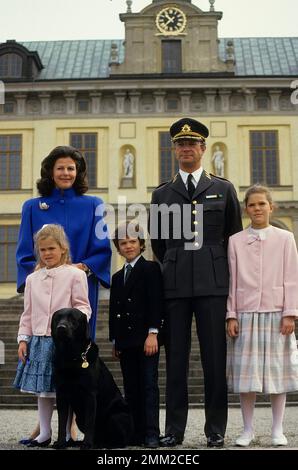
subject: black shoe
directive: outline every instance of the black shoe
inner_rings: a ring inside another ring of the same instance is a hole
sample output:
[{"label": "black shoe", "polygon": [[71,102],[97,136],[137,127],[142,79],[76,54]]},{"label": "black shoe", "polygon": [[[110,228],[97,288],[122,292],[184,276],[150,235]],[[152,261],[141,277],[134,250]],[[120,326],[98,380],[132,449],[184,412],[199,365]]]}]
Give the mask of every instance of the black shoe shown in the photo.
[{"label": "black shoe", "polygon": [[38,442],[37,440],[33,440],[26,446],[30,448],[33,447],[47,447],[51,442],[51,438],[48,439],[42,442]]},{"label": "black shoe", "polygon": [[26,446],[31,442],[32,442],[33,439],[31,438],[21,438],[23,439],[19,440],[19,444],[26,445]]},{"label": "black shoe", "polygon": [[170,434],[162,437],[160,437],[159,441],[160,447],[174,447],[178,445],[181,445],[183,441],[183,439],[179,438],[172,434]]},{"label": "black shoe", "polygon": [[217,448],[225,446],[224,445],[224,438],[222,435],[215,433],[214,433],[207,437],[207,447],[217,447]]},{"label": "black shoe", "polygon": [[66,447],[75,448],[80,447],[82,442],[83,441],[78,440],[74,440],[70,437],[71,438],[67,441],[66,442]]},{"label": "black shoe", "polygon": [[160,445],[159,438],[155,437],[147,437],[145,438],[144,447],[149,448],[158,448]]}]

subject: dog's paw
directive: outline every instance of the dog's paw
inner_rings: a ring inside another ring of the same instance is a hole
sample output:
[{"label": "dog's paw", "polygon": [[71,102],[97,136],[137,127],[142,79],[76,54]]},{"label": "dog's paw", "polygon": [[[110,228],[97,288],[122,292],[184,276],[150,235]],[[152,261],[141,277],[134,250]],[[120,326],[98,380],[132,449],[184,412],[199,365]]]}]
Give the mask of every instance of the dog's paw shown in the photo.
[{"label": "dog's paw", "polygon": [[53,443],[52,448],[53,448],[57,450],[59,449],[63,449],[67,448],[67,444],[66,440],[64,441],[58,441],[58,440]]},{"label": "dog's paw", "polygon": [[92,449],[93,447],[92,443],[88,442],[86,442],[82,441],[80,444],[80,450],[85,450]]}]

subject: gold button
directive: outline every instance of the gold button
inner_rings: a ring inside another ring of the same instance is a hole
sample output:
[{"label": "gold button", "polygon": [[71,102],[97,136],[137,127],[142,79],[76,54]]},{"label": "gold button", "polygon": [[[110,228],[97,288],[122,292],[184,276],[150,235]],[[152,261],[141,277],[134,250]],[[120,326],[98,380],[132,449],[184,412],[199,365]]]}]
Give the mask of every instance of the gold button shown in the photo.
[{"label": "gold button", "polygon": [[194,236],[198,236],[199,234],[196,230],[194,233]]},{"label": "gold button", "polygon": [[194,225],[198,225],[198,221],[194,221],[193,223]]},{"label": "gold button", "polygon": [[199,243],[197,242],[195,243],[194,244],[195,247],[199,247]]},{"label": "gold button", "polygon": [[198,211],[194,210],[193,209],[192,214],[196,215],[194,214],[197,214],[197,212]]},{"label": "gold button", "polygon": [[197,201],[195,200],[191,202],[193,203],[192,204],[196,205],[197,203]]}]

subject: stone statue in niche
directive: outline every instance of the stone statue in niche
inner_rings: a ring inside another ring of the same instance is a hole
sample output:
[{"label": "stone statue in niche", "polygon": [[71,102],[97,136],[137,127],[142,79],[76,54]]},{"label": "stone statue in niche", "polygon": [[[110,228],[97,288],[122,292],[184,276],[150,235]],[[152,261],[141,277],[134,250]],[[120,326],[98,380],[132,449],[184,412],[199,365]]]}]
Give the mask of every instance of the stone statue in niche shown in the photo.
[{"label": "stone statue in niche", "polygon": [[225,161],[223,152],[218,145],[215,148],[215,150],[212,157],[212,162],[214,166],[215,174],[215,175],[220,177],[224,177],[224,161]]},{"label": "stone statue in niche", "polygon": [[134,174],[134,156],[128,148],[127,148],[123,158],[123,177],[126,178],[133,178]]}]

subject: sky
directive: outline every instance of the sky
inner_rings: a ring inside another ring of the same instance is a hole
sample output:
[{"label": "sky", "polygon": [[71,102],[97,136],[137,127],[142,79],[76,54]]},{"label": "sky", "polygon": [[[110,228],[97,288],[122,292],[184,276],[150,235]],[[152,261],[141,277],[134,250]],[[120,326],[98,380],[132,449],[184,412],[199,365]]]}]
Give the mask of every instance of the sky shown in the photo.
[{"label": "sky", "polygon": [[[77,39],[119,39],[124,38],[124,28],[118,14],[126,12],[126,0],[0,0],[0,42],[4,42],[8,39],[14,39],[18,41],[58,40]],[[219,24],[219,37],[259,37],[298,36],[298,0],[215,0],[215,11],[223,11],[223,17]],[[151,3],[151,0],[133,0],[132,11],[138,12]],[[193,4],[205,11],[209,11],[210,5],[208,0],[192,0]]]}]

